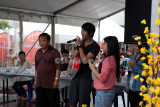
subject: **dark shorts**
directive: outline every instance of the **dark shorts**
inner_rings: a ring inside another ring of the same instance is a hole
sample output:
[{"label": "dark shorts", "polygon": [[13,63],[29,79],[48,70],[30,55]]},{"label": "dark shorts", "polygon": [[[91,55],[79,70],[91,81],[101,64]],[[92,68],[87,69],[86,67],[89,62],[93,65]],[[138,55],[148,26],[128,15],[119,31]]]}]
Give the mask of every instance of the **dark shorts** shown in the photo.
[{"label": "dark shorts", "polygon": [[70,87],[69,101],[71,106],[76,106],[79,101],[79,103],[80,105],[85,104],[87,104],[88,107],[90,104],[90,95],[91,91],[92,83],[91,79],[81,79],[75,78],[73,79],[72,79]]}]

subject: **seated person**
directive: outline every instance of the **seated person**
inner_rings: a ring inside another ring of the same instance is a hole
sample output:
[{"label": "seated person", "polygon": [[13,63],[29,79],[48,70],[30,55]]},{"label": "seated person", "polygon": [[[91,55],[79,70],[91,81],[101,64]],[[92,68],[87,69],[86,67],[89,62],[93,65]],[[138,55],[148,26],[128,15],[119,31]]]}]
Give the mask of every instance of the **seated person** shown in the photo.
[{"label": "seated person", "polygon": [[14,60],[17,58],[14,54],[13,49],[9,49],[9,52],[7,56],[6,55],[6,60],[5,64],[6,62],[6,67],[12,67],[14,64]]},{"label": "seated person", "polygon": [[[18,78],[18,82],[17,80],[12,87],[18,95],[18,100],[28,100],[26,91],[25,90],[23,87],[23,85],[27,85],[28,87],[32,87],[32,79],[28,77],[23,77],[19,76]],[[25,52],[21,51],[20,51],[18,55],[20,61],[18,61],[16,66],[21,68],[20,69],[19,71],[22,71],[22,70],[25,71],[25,69],[29,69],[30,68],[30,64],[25,58]],[[22,73],[24,72],[20,72]]]},{"label": "seated person", "polygon": [[63,49],[61,50],[62,58],[61,63],[62,67],[61,65],[61,71],[67,71],[68,63],[70,59],[69,58],[69,51],[65,49]]}]

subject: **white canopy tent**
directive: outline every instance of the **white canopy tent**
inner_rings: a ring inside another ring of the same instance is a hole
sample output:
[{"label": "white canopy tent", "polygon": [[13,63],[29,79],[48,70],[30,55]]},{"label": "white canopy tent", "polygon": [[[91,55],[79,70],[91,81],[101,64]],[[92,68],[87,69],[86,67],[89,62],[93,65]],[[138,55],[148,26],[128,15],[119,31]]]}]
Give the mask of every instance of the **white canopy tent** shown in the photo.
[{"label": "white canopy tent", "polygon": [[52,26],[52,42],[55,43],[55,38],[54,40],[55,32],[55,24],[62,24],[76,26],[80,26],[85,22],[89,21],[95,24],[96,25],[98,24],[99,33],[98,31],[99,38],[98,39],[99,43],[100,41],[100,22],[99,24],[97,23],[101,20],[113,15],[125,9],[125,0],[13,0],[15,1],[7,0],[0,0],[0,19],[19,20],[20,22],[20,35],[21,37],[23,33],[22,26],[22,21],[38,22],[45,23],[49,23],[52,18],[54,22],[51,22]]}]

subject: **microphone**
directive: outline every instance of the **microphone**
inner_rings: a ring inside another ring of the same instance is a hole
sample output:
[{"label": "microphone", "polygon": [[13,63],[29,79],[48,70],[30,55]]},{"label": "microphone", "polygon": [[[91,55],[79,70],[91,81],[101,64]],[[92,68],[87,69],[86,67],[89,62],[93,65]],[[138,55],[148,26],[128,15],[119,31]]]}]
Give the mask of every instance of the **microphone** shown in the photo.
[{"label": "microphone", "polygon": [[67,43],[75,42],[77,40],[75,39],[67,41]]}]

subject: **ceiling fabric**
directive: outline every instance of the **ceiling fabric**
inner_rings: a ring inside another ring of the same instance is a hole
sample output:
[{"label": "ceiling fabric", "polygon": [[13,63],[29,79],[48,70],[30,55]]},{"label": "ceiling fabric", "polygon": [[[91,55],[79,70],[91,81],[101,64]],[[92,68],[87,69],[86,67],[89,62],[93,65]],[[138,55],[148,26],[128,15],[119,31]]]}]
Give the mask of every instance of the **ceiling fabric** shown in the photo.
[{"label": "ceiling fabric", "polygon": [[113,13],[115,13],[125,8],[125,0],[0,0],[0,19],[19,20],[19,17],[21,17],[23,21],[35,22],[44,23],[49,23],[49,22],[54,15],[55,19],[55,23],[62,24],[77,26],[81,26],[84,22],[91,22],[97,25],[97,22],[102,19],[109,16]]}]

